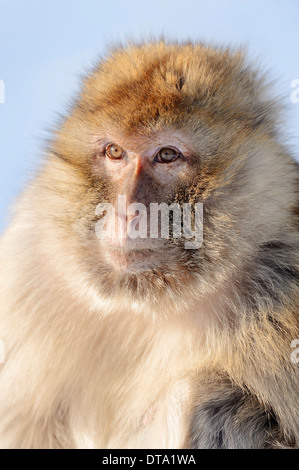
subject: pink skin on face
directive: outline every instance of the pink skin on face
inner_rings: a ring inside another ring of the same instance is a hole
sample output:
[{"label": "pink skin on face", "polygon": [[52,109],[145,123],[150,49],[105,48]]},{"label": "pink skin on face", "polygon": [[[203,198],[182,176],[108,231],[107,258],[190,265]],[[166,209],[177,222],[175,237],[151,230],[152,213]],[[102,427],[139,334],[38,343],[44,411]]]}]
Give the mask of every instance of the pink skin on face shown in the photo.
[{"label": "pink skin on face", "polygon": [[[105,134],[100,138],[95,138],[94,147],[96,156],[94,169],[95,173],[105,174],[118,189],[119,195],[126,196],[127,205],[140,202],[130,200],[130,196],[126,194],[129,180],[131,188],[143,173],[154,179],[165,187],[172,187],[182,178],[191,171],[190,166],[194,152],[192,144],[186,137],[177,132],[168,131],[153,134],[149,136],[134,135],[127,139],[119,132]],[[148,238],[142,239],[131,239],[129,235],[131,223],[136,224],[141,217],[140,213],[136,215],[128,215],[127,211],[121,213],[116,206],[114,229],[105,241],[105,257],[107,262],[119,270],[124,270],[139,265],[144,267],[155,264],[160,255],[154,250],[158,247],[155,241]],[[157,161],[159,151],[166,148],[174,149],[175,159],[168,162]],[[122,147],[123,152],[120,158],[112,158],[107,153],[107,147],[112,144]]]},{"label": "pink skin on face", "polygon": [[[100,153],[103,157],[105,149],[109,144],[116,144],[124,149],[124,158],[118,159],[112,159],[106,156],[101,163],[104,167],[106,174],[110,176],[112,180],[118,181],[125,177],[126,173],[133,170],[136,178],[144,171],[153,176],[163,184],[174,183],[189,167],[191,155],[195,152],[191,140],[177,132],[168,132],[153,133],[151,136],[140,136],[136,134],[126,138],[118,132],[106,134],[99,138],[97,137],[93,146],[100,160]],[[162,148],[171,148],[177,151],[183,157],[168,163],[161,163],[154,161],[157,154]]]}]

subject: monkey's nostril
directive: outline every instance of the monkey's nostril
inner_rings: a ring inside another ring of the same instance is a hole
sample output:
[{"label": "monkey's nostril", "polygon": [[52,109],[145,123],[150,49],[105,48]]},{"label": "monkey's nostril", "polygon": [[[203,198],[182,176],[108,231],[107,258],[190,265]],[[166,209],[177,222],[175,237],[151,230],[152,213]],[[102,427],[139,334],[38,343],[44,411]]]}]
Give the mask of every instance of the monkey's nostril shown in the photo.
[{"label": "monkey's nostril", "polygon": [[142,215],[143,214],[138,213],[136,214],[130,215],[129,213],[127,216],[127,222],[129,222],[133,220],[134,219],[140,219]]}]

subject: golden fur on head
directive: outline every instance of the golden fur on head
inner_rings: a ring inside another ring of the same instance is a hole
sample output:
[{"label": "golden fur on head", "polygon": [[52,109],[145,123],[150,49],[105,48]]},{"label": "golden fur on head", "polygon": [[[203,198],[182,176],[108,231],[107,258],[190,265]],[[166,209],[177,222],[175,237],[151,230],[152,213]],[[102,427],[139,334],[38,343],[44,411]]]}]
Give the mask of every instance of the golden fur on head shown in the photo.
[{"label": "golden fur on head", "polygon": [[[170,289],[176,303],[181,296],[181,286],[188,289],[195,287],[195,295],[211,286],[210,274],[230,279],[238,264],[243,273],[243,264],[252,260],[261,244],[270,240],[280,238],[281,217],[290,217],[282,208],[286,204],[296,206],[296,195],[290,187],[296,184],[295,162],[287,156],[280,157],[284,150],[276,141],[277,121],[277,104],[269,99],[266,87],[259,73],[250,70],[241,51],[218,50],[200,45],[168,45],[163,42],[150,45],[134,46],[117,50],[97,67],[86,81],[80,97],[71,114],[57,134],[57,139],[54,143],[54,152],[63,162],[54,162],[60,169],[53,175],[55,194],[59,191],[62,177],[61,223],[79,226],[85,241],[94,233],[95,207],[99,202],[111,200],[111,183],[106,174],[95,174],[94,161],[97,140],[101,133],[117,134],[131,143],[133,136],[139,143],[147,134],[152,140],[167,128],[177,131],[187,137],[193,156],[193,170],[168,196],[167,202],[203,201],[205,210],[204,233],[205,244],[200,251],[182,253],[185,269],[182,273],[182,266],[169,272],[165,268],[157,286],[151,272],[141,276],[120,277],[119,282],[99,265],[94,273],[94,245],[81,263],[92,257],[92,273],[88,271],[88,276],[102,277],[101,290],[111,294],[111,286],[124,285],[124,296],[138,288],[144,297],[159,302]],[[165,200],[164,191],[155,181],[149,181],[155,192],[155,200]],[[70,201],[65,199],[65,185],[73,196],[70,210],[64,207]],[[287,164],[291,167],[289,172],[279,169]],[[278,227],[274,226],[279,211]],[[167,248],[171,249],[174,244],[171,240]],[[52,213],[59,218],[56,207]],[[266,211],[268,218],[259,217]],[[73,199],[80,201],[75,207]],[[68,184],[67,177],[73,177]]]},{"label": "golden fur on head", "polygon": [[[116,49],[87,77],[79,97],[69,115],[55,133],[46,163],[20,199],[14,220],[2,239],[0,247],[0,332],[6,347],[6,362],[0,377],[0,443],[5,447],[254,447],[299,446],[298,391],[298,367],[290,362],[290,342],[299,336],[298,321],[299,300],[298,291],[299,252],[298,221],[298,166],[278,137],[278,104],[270,98],[268,88],[262,76],[249,66],[243,52],[197,44],[169,44],[162,41]],[[202,202],[204,209],[204,242],[200,250],[184,250],[183,240],[157,240],[154,245],[155,260],[142,270],[118,270],[105,256],[105,247],[96,237],[96,206],[102,202],[114,202],[124,188],[132,200],[142,202],[148,207],[151,202]],[[168,143],[172,138],[185,147],[188,165],[179,166],[178,177],[171,171],[121,174],[105,164],[101,148],[102,142],[115,141],[134,156],[159,142]]]}]

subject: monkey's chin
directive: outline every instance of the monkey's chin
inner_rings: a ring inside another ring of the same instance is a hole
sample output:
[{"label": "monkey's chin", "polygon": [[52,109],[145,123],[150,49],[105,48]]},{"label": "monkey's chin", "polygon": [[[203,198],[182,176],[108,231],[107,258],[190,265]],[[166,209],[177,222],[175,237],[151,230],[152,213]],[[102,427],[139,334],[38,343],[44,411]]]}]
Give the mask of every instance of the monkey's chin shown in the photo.
[{"label": "monkey's chin", "polygon": [[159,254],[156,250],[145,248],[142,249],[138,248],[134,249],[130,248],[130,249],[118,247],[107,247],[104,252],[104,259],[107,264],[116,271],[132,273],[135,272],[139,272],[153,270],[158,268],[160,264],[161,260]]}]

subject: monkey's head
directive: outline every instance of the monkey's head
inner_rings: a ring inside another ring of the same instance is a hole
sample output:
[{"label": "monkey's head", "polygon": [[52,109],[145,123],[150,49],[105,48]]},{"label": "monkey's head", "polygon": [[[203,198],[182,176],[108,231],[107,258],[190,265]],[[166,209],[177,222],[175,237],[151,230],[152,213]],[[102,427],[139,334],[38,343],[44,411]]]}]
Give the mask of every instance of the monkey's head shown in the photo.
[{"label": "monkey's head", "polygon": [[[81,93],[70,114],[56,134],[47,164],[39,183],[52,195],[48,216],[55,231],[62,266],[72,265],[73,276],[81,280],[96,295],[107,296],[118,295],[131,300],[137,296],[150,303],[165,301],[172,305],[178,303],[182,295],[199,296],[238,276],[238,269],[255,256],[254,248],[280,234],[281,226],[276,213],[282,197],[286,205],[291,204],[291,196],[284,193],[284,186],[291,183],[289,172],[283,169],[286,163],[281,157],[282,149],[276,141],[276,105],[267,95],[267,90],[260,75],[248,67],[243,52],[209,47],[199,44],[169,44],[159,42],[116,49],[87,77]],[[190,210],[192,234],[200,241],[201,222],[196,226],[196,208],[203,204],[203,242],[190,246],[191,233],[186,226],[189,217],[182,217]],[[180,210],[172,211],[163,221],[159,209],[162,202],[167,209],[173,204]],[[161,226],[169,221],[169,232],[161,233]]]}]

